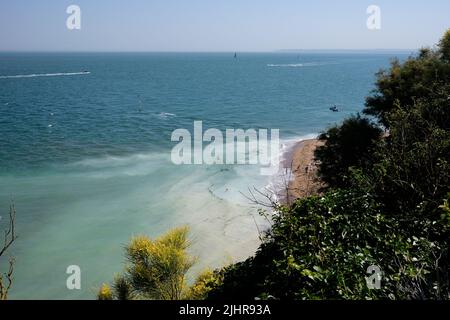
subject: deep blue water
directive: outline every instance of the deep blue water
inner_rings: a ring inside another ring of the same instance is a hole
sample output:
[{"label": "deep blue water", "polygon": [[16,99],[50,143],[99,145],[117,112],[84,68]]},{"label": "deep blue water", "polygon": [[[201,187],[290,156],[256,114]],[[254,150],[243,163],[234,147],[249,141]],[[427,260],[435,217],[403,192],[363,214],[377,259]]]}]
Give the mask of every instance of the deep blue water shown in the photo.
[{"label": "deep blue water", "polygon": [[[219,128],[280,128],[282,136],[301,135],[319,131],[328,125],[362,109],[364,98],[373,87],[374,73],[389,62],[390,55],[350,54],[331,55],[327,54],[240,54],[236,60],[229,54],[0,54],[0,76],[63,73],[90,71],[85,75],[23,78],[0,78],[0,167],[1,171],[45,166],[51,163],[71,162],[90,157],[125,154],[170,147],[170,133],[177,128],[191,128],[194,120],[203,120],[204,125]],[[333,104],[341,105],[342,113],[330,113],[328,109]]]},{"label": "deep blue water", "polygon": [[[241,192],[252,186],[264,186],[269,182],[250,168],[233,167],[223,171],[213,167],[174,166],[170,161],[171,134],[177,127],[192,130],[193,120],[202,120],[205,128],[279,128],[282,140],[296,139],[319,132],[347,116],[362,111],[365,98],[374,87],[375,72],[388,66],[392,54],[350,54],[238,53],[237,60],[230,53],[76,53],[0,53],[0,215],[5,216],[11,197],[15,201],[18,211],[18,230],[20,237],[12,251],[16,258],[16,282],[11,294],[13,298],[93,298],[97,287],[122,269],[122,246],[133,234],[142,233],[155,236],[174,226],[186,223],[192,226],[194,241],[193,252],[199,256],[202,266],[220,266],[229,258],[242,259],[251,254],[258,244],[252,216],[256,211],[242,199]],[[65,268],[71,264],[81,265],[83,276],[82,291],[70,291],[65,286]],[[336,103],[341,112],[333,113],[328,109]]]}]

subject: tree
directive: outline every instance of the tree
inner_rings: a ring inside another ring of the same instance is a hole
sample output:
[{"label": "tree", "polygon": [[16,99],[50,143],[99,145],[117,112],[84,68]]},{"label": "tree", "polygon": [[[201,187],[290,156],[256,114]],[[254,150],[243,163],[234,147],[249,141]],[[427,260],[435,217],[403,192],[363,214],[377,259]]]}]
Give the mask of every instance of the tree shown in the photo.
[{"label": "tree", "polygon": [[140,299],[165,300],[178,300],[183,298],[186,294],[188,290],[185,279],[187,271],[194,265],[196,259],[188,255],[186,251],[190,244],[188,237],[189,227],[182,227],[171,230],[164,235],[154,240],[144,236],[139,236],[132,239],[125,249],[125,254],[127,262],[125,270],[123,274],[116,277],[113,283],[112,288],[106,284],[102,285],[97,296],[101,300],[117,299],[121,300]]},{"label": "tree", "polygon": [[[4,241],[3,245],[0,249],[0,259],[2,257],[17,238],[15,231],[15,222],[16,212],[14,204],[10,204],[8,226],[4,232]],[[9,265],[8,270],[0,275],[0,300],[7,300],[9,291],[12,285],[13,281],[14,262],[14,258],[10,258],[8,264]]]},{"label": "tree", "polygon": [[364,110],[365,114],[377,117],[381,124],[389,127],[386,116],[396,105],[400,105],[406,108],[413,105],[417,99],[429,97],[435,92],[437,87],[447,84],[450,77],[450,66],[449,62],[450,52],[450,29],[445,34],[441,40],[437,50],[426,49],[422,49],[419,55],[414,57],[409,58],[403,63],[396,59],[392,61],[391,66],[389,70],[382,70],[377,73],[376,89],[372,93],[372,95],[366,98],[366,106]]},{"label": "tree", "polygon": [[[244,261],[215,271],[212,278],[203,284],[209,299],[252,298],[301,299],[450,299],[449,251],[450,225],[449,194],[450,178],[450,67],[449,58],[450,30],[440,42],[438,50],[422,49],[417,57],[413,57],[402,63],[394,60],[390,70],[379,73],[376,94],[368,98],[365,113],[372,115],[389,131],[381,138],[382,131],[367,119],[358,116],[345,120],[342,125],[333,127],[319,137],[326,142],[316,153],[321,178],[331,187],[322,196],[299,199],[291,205],[274,206],[273,224],[255,255]],[[382,271],[381,290],[369,290],[365,280],[367,267],[377,265]]]},{"label": "tree", "polygon": [[439,50],[441,54],[441,58],[447,62],[450,62],[450,29],[448,29],[441,40],[439,44]]},{"label": "tree", "polygon": [[320,135],[318,138],[326,143],[322,146],[317,148],[315,152],[315,158],[320,161],[318,173],[321,179],[331,187],[335,188],[340,187],[344,187],[349,185],[349,168],[354,167],[366,167],[373,163],[373,156],[375,148],[381,138],[382,130],[370,122],[367,118],[363,118],[358,115],[347,119],[339,126],[335,126]]},{"label": "tree", "polygon": [[[391,129],[389,135],[376,151],[378,161],[368,170],[362,170],[364,179],[360,180],[362,187],[374,194],[384,206],[386,213],[399,214],[406,219],[419,215],[423,217],[436,215],[439,204],[448,191],[450,184],[450,135],[449,124],[445,119],[450,119],[450,99],[442,99],[439,95],[436,99],[430,98],[416,102],[412,107],[405,108],[400,105],[386,117]],[[446,96],[450,96],[450,90],[447,90]]]}]

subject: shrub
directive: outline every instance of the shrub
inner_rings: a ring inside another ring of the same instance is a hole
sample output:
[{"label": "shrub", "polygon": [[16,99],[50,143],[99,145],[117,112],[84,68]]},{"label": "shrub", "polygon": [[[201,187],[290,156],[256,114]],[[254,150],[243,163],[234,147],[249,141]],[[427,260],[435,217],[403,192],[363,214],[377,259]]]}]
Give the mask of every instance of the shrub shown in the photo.
[{"label": "shrub", "polygon": [[366,102],[365,114],[375,116],[384,125],[389,127],[386,117],[390,111],[394,109],[396,105],[401,105],[405,107],[412,106],[417,99],[426,98],[430,96],[435,92],[437,87],[447,84],[450,77],[449,51],[450,45],[450,28],[445,34],[441,40],[437,50],[422,49],[419,55],[415,57],[411,57],[402,64],[397,60],[393,60],[389,70],[381,70],[377,75],[376,87],[371,96],[367,97]]},{"label": "shrub", "polygon": [[366,186],[384,206],[386,213],[397,214],[405,217],[419,215],[432,217],[436,214],[439,204],[449,190],[450,182],[450,132],[441,119],[450,117],[450,99],[446,103],[440,102],[439,108],[434,106],[434,101],[419,101],[412,107],[406,109],[400,106],[389,114],[387,118],[391,127],[390,136],[379,147],[377,151],[378,161],[371,170],[366,170],[366,179],[362,181]]},{"label": "shrub", "polygon": [[115,278],[112,288],[106,285],[102,286],[98,294],[98,299],[118,299],[122,300],[137,299],[178,300],[184,297],[188,289],[185,280],[186,274],[195,262],[195,259],[187,254],[186,250],[189,246],[187,227],[181,227],[170,231],[156,240],[152,240],[145,236],[139,236],[132,239],[125,249],[127,262],[125,272]]},{"label": "shrub", "polygon": [[373,160],[375,149],[381,138],[382,130],[372,124],[367,118],[363,118],[358,115],[347,119],[339,126],[333,127],[320,135],[318,138],[326,143],[322,146],[317,148],[315,155],[316,159],[320,161],[318,173],[320,177],[329,187],[336,188],[345,187],[350,185],[349,176],[349,168],[354,167],[365,168],[371,165],[375,161]]},{"label": "shrub", "polygon": [[[251,300],[255,297],[283,299],[406,299],[429,298],[448,298],[448,286],[443,282],[437,281],[448,275],[448,271],[435,266],[443,249],[440,243],[430,241],[424,237],[398,230],[396,220],[381,213],[379,205],[370,195],[354,191],[338,191],[326,194],[323,198],[314,197],[299,200],[290,208],[284,208],[282,212],[274,217],[274,224],[255,256],[245,261],[225,268],[219,271],[223,281],[209,292],[208,298],[213,299],[242,298]],[[366,283],[367,268],[373,265],[379,266],[382,271],[381,290],[370,290]]]}]

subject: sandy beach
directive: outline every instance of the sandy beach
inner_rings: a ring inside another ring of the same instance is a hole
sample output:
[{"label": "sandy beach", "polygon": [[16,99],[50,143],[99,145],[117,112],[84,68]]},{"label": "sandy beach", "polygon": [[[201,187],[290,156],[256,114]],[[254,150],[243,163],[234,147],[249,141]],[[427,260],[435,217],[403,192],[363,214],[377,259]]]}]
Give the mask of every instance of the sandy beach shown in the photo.
[{"label": "sandy beach", "polygon": [[315,149],[324,143],[316,139],[310,139],[298,142],[292,149],[292,150],[287,156],[284,162],[284,166],[287,168],[291,168],[291,175],[288,183],[287,194],[283,197],[285,202],[290,203],[296,199],[318,194],[320,189],[324,185],[317,179],[317,163],[314,158],[314,153]]}]

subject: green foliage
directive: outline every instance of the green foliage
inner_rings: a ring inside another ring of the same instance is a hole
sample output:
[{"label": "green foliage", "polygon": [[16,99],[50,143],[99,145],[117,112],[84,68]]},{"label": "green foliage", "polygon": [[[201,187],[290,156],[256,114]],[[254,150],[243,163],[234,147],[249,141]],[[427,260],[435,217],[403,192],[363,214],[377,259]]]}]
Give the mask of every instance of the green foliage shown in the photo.
[{"label": "green foliage", "polygon": [[[390,101],[389,106],[382,114],[374,113],[389,129],[389,135],[383,139],[371,138],[369,126],[348,126],[349,121],[364,123],[362,119],[349,118],[341,126],[332,128],[319,137],[325,141],[325,145],[317,150],[316,157],[320,160],[319,173],[324,181],[331,187],[353,187],[362,188],[373,195],[383,205],[385,213],[401,215],[407,220],[414,219],[417,215],[430,217],[437,214],[438,205],[450,188],[450,87],[449,78],[441,77],[438,70],[449,70],[449,62],[442,61],[441,56],[430,50],[423,49],[418,58],[411,58],[403,64],[396,62],[379,85],[379,100]],[[441,42],[441,52],[445,41],[450,41],[448,31]],[[432,73],[436,76],[429,78],[424,73]],[[406,102],[405,93],[411,100]],[[352,140],[352,136],[363,138]],[[427,78],[431,83],[424,83]],[[402,86],[409,87],[402,90]]]},{"label": "green foliage", "polygon": [[442,219],[444,224],[448,229],[450,226],[450,193],[448,193],[446,199],[444,199],[444,203],[440,207],[442,213],[441,216]]},{"label": "green foliage", "polygon": [[377,151],[378,162],[374,163],[372,170],[365,170],[367,178],[364,183],[369,190],[384,204],[386,212],[405,216],[421,215],[434,216],[441,201],[449,190],[450,182],[450,132],[447,128],[449,124],[441,120],[450,117],[450,100],[446,99],[445,101],[439,101],[439,107],[435,105],[435,101],[420,101],[410,108],[399,107],[391,112],[387,117],[391,128],[390,135],[384,142]]},{"label": "green foliage", "polygon": [[439,50],[442,55],[442,59],[448,62],[450,62],[450,29],[448,29],[441,40],[439,44]]},{"label": "green foliage", "polygon": [[[5,229],[3,233],[3,243],[0,247],[0,263],[10,247],[14,242],[17,238],[15,231],[15,224],[16,212],[14,203],[11,203],[9,210],[9,220]],[[5,272],[0,272],[0,300],[7,300],[9,292],[13,284],[13,278],[15,258],[10,257],[8,263],[8,267]],[[0,227],[4,227],[1,225],[0,223]],[[0,266],[4,266],[1,263]]]},{"label": "green foliage", "polygon": [[436,92],[436,88],[448,82],[450,78],[449,51],[450,45],[450,31],[447,31],[440,43],[438,50],[422,49],[420,53],[417,57],[411,57],[402,64],[397,60],[392,61],[390,70],[382,70],[377,75],[376,89],[371,96],[366,99],[366,106],[364,113],[369,115],[376,116],[383,125],[389,126],[386,116],[396,105],[401,105],[405,107],[412,106],[417,99],[426,98]]},{"label": "green foliage", "polygon": [[[256,254],[246,260],[215,271],[204,271],[189,289],[185,284],[185,274],[195,261],[184,252],[188,246],[186,228],[177,229],[154,241],[144,237],[137,237],[126,247],[127,267],[125,273],[114,280],[113,289],[106,285],[101,287],[98,299],[253,299],[257,297],[264,299],[450,299],[449,253],[450,223],[450,91],[449,30],[442,39],[437,50],[422,49],[417,57],[410,58],[403,63],[393,60],[391,70],[378,73],[377,91],[367,99],[365,113],[373,116],[389,130],[383,137],[383,131],[369,120],[358,115],[345,120],[342,125],[333,127],[319,137],[326,143],[316,151],[316,158],[320,160],[319,175],[329,186],[324,196],[299,199],[289,206],[275,205],[271,229],[267,231]],[[381,289],[372,289],[366,279],[369,266],[378,266],[381,270]]]},{"label": "green foliage", "polygon": [[113,293],[109,285],[104,283],[99,290],[97,294],[97,299],[100,300],[113,300],[114,296],[113,297]]},{"label": "green foliage", "polygon": [[[331,128],[319,137],[326,143],[316,151],[316,158],[320,160],[319,174],[328,185],[328,192],[322,197],[312,197],[298,200],[290,207],[276,206],[272,226],[255,256],[244,261],[215,271],[214,278],[221,280],[207,283],[209,299],[243,298],[310,299],[450,299],[449,252],[450,211],[449,207],[450,167],[450,29],[442,39],[437,50],[422,49],[417,57],[412,57],[403,63],[393,61],[390,70],[378,73],[377,90],[367,100],[365,113],[376,117],[379,123],[390,130],[381,138],[381,131],[368,120],[358,116],[345,120],[342,125]],[[380,290],[370,290],[366,282],[366,268],[372,265],[379,266],[383,272]]]},{"label": "green foliage", "polygon": [[186,250],[189,246],[188,235],[189,229],[186,227],[182,227],[171,230],[164,235],[154,240],[152,240],[145,236],[139,236],[132,239],[125,249],[127,262],[125,272],[115,278],[112,290],[107,286],[103,285],[98,294],[98,299],[116,299],[120,300],[141,299],[170,300],[178,300],[183,298],[188,289],[185,280],[186,274],[195,262],[195,258],[193,258],[186,253]]},{"label": "green foliage", "polygon": [[217,272],[207,269],[198,276],[195,282],[189,289],[185,297],[186,299],[191,300],[202,300],[206,299],[210,291],[222,284],[222,280],[221,276]]},{"label": "green foliage", "polygon": [[331,187],[344,187],[349,185],[348,177],[349,175],[349,168],[354,167],[364,168],[371,164],[375,148],[381,138],[382,131],[368,120],[358,115],[347,119],[339,126],[333,127],[320,135],[319,139],[325,142],[324,146],[318,147],[314,154],[316,158],[321,164],[318,171],[320,178]]},{"label": "green foliage", "polygon": [[[398,232],[397,220],[383,215],[378,204],[370,195],[354,191],[339,191],[326,194],[322,198],[315,197],[299,200],[290,208],[284,208],[282,212],[274,217],[274,225],[255,256],[244,261],[221,270],[222,284],[214,286],[207,296],[211,299],[221,299],[234,298],[253,299],[254,297],[284,299],[406,299],[429,298],[449,298],[448,285],[438,281],[438,277],[443,273],[439,266],[438,253],[443,251],[438,243],[430,241],[424,237]],[[380,266],[382,273],[381,290],[370,290],[366,284],[367,268],[372,265]]]},{"label": "green foliage", "polygon": [[122,275],[119,275],[114,278],[113,285],[114,295],[117,300],[130,300],[134,299],[135,295],[133,293],[133,289],[129,279]]}]

